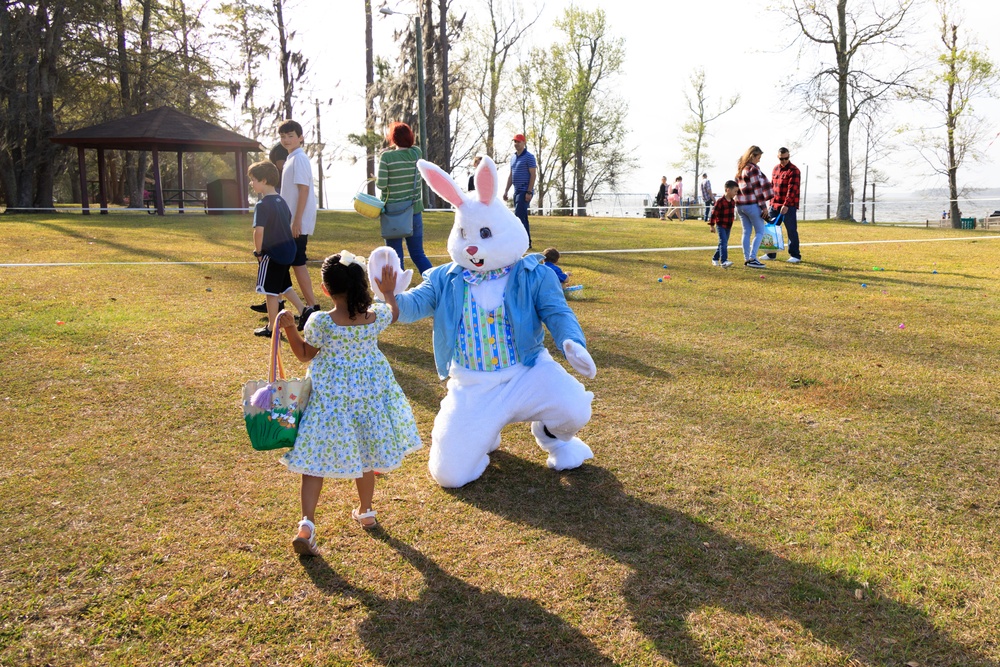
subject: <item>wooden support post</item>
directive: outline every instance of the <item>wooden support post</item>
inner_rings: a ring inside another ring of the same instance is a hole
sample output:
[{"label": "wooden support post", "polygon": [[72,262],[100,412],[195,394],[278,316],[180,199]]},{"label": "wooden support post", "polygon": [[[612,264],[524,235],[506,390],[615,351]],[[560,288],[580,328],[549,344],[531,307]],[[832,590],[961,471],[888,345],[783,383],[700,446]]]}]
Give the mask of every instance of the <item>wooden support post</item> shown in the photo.
[{"label": "wooden support post", "polygon": [[154,201],[157,214],[161,216],[165,215],[161,176],[160,172],[159,157],[159,152],[157,148],[152,148],[152,166],[154,174]]},{"label": "wooden support post", "polygon": [[81,206],[83,215],[90,215],[86,170],[84,147],[78,147],[78,165],[81,190]]},{"label": "wooden support post", "polygon": [[108,200],[106,186],[106,165],[104,149],[98,149],[99,192],[100,208],[100,215],[108,215]]},{"label": "wooden support post", "polygon": [[177,157],[177,167],[179,196],[178,207],[179,214],[184,214],[184,180],[183,157],[183,153],[178,150]]},{"label": "wooden support post", "polygon": [[248,166],[248,159],[246,151],[241,151],[240,154],[241,159],[238,177],[240,196],[240,213],[248,213],[249,185],[247,173]]}]

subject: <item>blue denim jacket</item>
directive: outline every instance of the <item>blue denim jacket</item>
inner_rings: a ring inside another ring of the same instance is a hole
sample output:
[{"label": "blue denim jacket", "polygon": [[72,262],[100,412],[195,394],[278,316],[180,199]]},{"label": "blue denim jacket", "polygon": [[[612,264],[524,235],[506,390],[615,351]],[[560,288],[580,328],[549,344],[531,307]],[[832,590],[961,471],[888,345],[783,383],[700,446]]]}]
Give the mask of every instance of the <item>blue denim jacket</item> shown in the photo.
[{"label": "blue denim jacket", "polygon": [[[544,322],[561,352],[565,340],[572,340],[585,347],[586,341],[575,315],[568,305],[555,273],[541,264],[544,256],[534,253],[519,260],[511,270],[504,294],[504,303],[512,323],[515,344],[522,364],[532,367],[538,355],[544,348]],[[465,284],[462,274],[462,267],[453,262],[430,269],[424,273],[422,284],[397,296],[400,323],[411,323],[429,316],[434,316],[433,339],[436,368],[441,379],[447,377],[450,364],[453,358],[463,306]]]}]

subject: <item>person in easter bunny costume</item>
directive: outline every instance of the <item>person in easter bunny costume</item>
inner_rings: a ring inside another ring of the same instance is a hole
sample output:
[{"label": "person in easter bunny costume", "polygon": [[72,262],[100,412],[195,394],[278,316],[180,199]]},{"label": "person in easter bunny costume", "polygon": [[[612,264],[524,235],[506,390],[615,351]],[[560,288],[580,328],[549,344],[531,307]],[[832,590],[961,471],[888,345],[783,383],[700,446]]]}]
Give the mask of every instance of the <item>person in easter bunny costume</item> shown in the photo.
[{"label": "person in easter bunny costume", "polygon": [[[495,163],[486,156],[475,171],[476,190],[467,197],[449,175],[434,164],[422,160],[417,163],[422,177],[434,191],[457,208],[447,247],[453,262],[427,270],[420,285],[397,295],[402,324],[434,316],[434,354],[439,377],[448,379],[446,395],[434,423],[429,461],[430,474],[441,487],[457,488],[479,478],[489,463],[489,453],[499,448],[501,428],[513,422],[531,422],[531,431],[540,447],[548,453],[547,466],[556,470],[573,469],[594,456],[589,446],[575,435],[590,420],[593,395],[550,356],[543,344],[545,325],[573,368],[588,379],[596,376],[596,368],[575,315],[567,304],[556,275],[541,263],[542,255],[523,256],[529,245],[523,225],[496,196],[499,184]],[[384,246],[371,253],[368,273],[381,277],[382,266],[390,262],[400,271],[397,254]],[[410,283],[408,272],[402,272],[395,291],[403,291]]]}]

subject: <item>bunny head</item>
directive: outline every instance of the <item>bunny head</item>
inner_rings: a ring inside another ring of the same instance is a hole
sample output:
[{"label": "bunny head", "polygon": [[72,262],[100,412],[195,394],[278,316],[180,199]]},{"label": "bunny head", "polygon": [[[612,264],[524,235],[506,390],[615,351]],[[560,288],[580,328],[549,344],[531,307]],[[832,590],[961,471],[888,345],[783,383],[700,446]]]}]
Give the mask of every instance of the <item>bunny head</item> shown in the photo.
[{"label": "bunny head", "polygon": [[448,252],[454,262],[462,267],[473,271],[484,272],[512,265],[520,259],[528,248],[529,240],[523,225],[497,196],[499,184],[495,162],[490,157],[484,157],[475,172],[474,180],[476,187],[473,197],[466,197],[451,176],[432,163],[422,160],[417,161],[419,171],[432,190],[456,207],[455,221],[448,240]]}]

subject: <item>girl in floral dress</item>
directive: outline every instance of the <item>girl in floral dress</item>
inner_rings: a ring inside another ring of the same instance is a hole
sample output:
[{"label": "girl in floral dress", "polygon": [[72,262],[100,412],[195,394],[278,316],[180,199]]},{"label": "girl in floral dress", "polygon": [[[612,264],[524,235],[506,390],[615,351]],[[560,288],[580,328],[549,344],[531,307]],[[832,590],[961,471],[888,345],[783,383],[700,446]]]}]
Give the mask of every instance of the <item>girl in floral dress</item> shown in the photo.
[{"label": "girl in floral dress", "polygon": [[377,343],[377,335],[398,318],[398,309],[393,292],[397,276],[391,265],[386,267],[377,281],[387,303],[373,303],[363,260],[346,251],[325,258],[322,268],[322,289],[334,302],[333,310],[309,318],[301,338],[291,313],[283,310],[278,320],[297,359],[310,363],[312,390],[293,448],[280,459],[291,472],[302,474],[301,503],[303,517],[292,546],[297,554],[317,556],[315,511],[325,478],[355,478],[360,505],[352,511],[352,518],[367,530],[377,525],[372,504],[376,474],[399,468],[405,455],[422,447],[411,408]]}]

